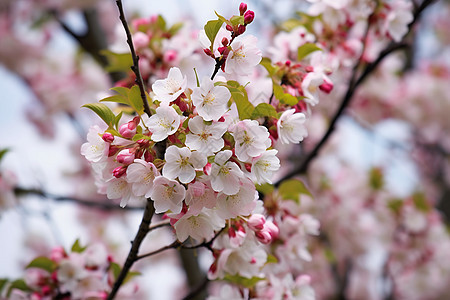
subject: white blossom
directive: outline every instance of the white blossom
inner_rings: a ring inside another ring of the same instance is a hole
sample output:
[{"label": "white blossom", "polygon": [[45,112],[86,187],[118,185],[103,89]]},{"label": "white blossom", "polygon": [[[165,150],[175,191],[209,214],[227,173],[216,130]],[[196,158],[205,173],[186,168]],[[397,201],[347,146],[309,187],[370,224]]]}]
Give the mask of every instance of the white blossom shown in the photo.
[{"label": "white blossom", "polygon": [[230,100],[231,94],[227,87],[221,86],[214,86],[214,82],[207,77],[203,77],[200,87],[194,88],[192,96],[193,103],[196,107],[198,113],[204,120],[209,121],[213,120],[215,121],[219,120],[222,115],[228,110],[227,102]]},{"label": "white blossom", "polygon": [[201,116],[196,116],[189,120],[188,124],[190,133],[187,134],[185,144],[192,150],[196,150],[204,155],[209,156],[214,154],[222,149],[224,145],[224,140],[221,138],[227,129],[227,125],[223,122],[217,122],[210,125],[205,124]]},{"label": "white blossom", "polygon": [[251,173],[255,179],[258,184],[268,183],[272,183],[271,179],[274,172],[278,171],[280,167],[280,161],[276,155],[279,151],[272,149],[264,152],[259,156],[252,159]]},{"label": "white blossom", "polygon": [[162,80],[158,80],[152,85],[152,89],[155,95],[156,100],[159,100],[162,104],[167,105],[172,101],[176,100],[185,90],[187,85],[187,79],[185,75],[184,78],[180,70],[173,66],[169,71],[167,78]]},{"label": "white blossom", "polygon": [[207,161],[206,157],[201,153],[196,151],[192,152],[186,147],[180,148],[174,145],[173,145],[166,148],[165,159],[166,163],[163,167],[162,172],[165,177],[171,179],[179,178],[180,182],[185,183],[189,183],[195,178],[196,174],[195,169],[202,169],[206,165]]},{"label": "white blossom", "polygon": [[152,133],[151,139],[156,142],[162,141],[170,135],[175,133],[179,127],[180,123],[180,117],[173,107],[169,106],[161,106],[156,109],[156,114],[153,115],[147,120],[146,125]]},{"label": "white blossom", "polygon": [[227,195],[232,195],[238,193],[240,188],[240,179],[244,176],[242,171],[236,163],[228,161],[232,154],[231,150],[224,150],[216,154],[214,162],[211,167],[211,176],[210,176],[212,188],[217,192],[222,192]]},{"label": "white blossom", "polygon": [[130,200],[143,200],[143,197],[135,196],[132,191],[131,186],[124,178],[117,178],[113,177],[112,179],[107,182],[107,197],[110,199],[121,199],[120,204],[122,208],[126,206]]},{"label": "white blossom", "polygon": [[303,138],[307,136],[307,132],[306,128],[304,124],[306,119],[305,115],[302,113],[295,113],[295,109],[291,109],[283,112],[277,124],[278,136],[282,144],[297,143],[303,140]]},{"label": "white blossom", "polygon": [[250,35],[246,35],[243,39],[234,41],[232,45],[231,44],[232,49],[229,53],[226,60],[225,67],[226,74],[249,75],[253,72],[253,68],[259,64],[262,58],[261,50],[256,47],[257,43],[257,37]]},{"label": "white blossom", "polygon": [[255,186],[251,180],[247,179],[243,179],[238,187],[239,189],[237,193],[232,195],[228,195],[223,193],[220,193],[217,198],[217,203],[218,215],[226,219],[234,218],[238,216],[245,216],[250,214],[256,205],[256,201],[258,197]]},{"label": "white blossom", "polygon": [[271,145],[271,141],[269,137],[269,133],[266,127],[262,126],[255,120],[244,120],[239,122],[235,125],[231,127],[232,134],[235,140],[235,152],[238,159],[244,162],[248,161],[252,158],[260,155]]},{"label": "white blossom", "polygon": [[170,210],[174,213],[180,213],[182,209],[182,202],[185,197],[186,190],[183,185],[174,180],[171,180],[167,178],[162,176],[157,176],[154,181],[153,191],[151,197],[154,202],[155,210],[156,213],[162,213]]},{"label": "white blossom", "polygon": [[319,86],[323,84],[324,80],[322,74],[314,72],[309,72],[305,77],[302,82],[302,87],[303,93],[306,98],[303,100],[313,106],[317,105],[319,102],[319,90],[320,92]]},{"label": "white blossom", "polygon": [[204,208],[201,212],[195,215],[189,212],[181,217],[174,225],[177,237],[179,241],[185,241],[189,236],[199,241],[206,240],[210,240],[214,235],[215,231],[219,230],[225,226],[225,220],[219,217],[214,210]]},{"label": "white blossom", "polygon": [[87,142],[81,146],[81,153],[88,161],[93,162],[98,162],[102,160],[107,157],[109,148],[109,144],[102,139],[103,132],[99,126],[95,125],[91,126],[87,135]]},{"label": "white blossom", "polygon": [[128,182],[132,184],[132,191],[135,195],[140,196],[150,197],[152,191],[153,185],[153,181],[159,174],[159,173],[154,164],[141,159],[135,159],[133,163],[128,166],[126,173],[127,174],[126,178]]}]

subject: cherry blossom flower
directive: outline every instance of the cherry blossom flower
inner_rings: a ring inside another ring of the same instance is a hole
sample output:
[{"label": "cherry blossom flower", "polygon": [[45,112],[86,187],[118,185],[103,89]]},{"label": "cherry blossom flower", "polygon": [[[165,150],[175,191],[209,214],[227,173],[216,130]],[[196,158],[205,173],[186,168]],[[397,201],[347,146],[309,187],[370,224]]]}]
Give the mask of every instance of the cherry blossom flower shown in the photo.
[{"label": "cherry blossom flower", "polygon": [[229,299],[238,300],[242,300],[247,299],[249,298],[244,298],[237,287],[227,284],[223,284],[220,289],[219,294],[216,296],[210,296],[206,299],[209,300],[231,300]]},{"label": "cherry blossom flower", "polygon": [[252,158],[261,155],[271,144],[271,142],[267,128],[259,125],[258,121],[254,120],[243,120],[234,125],[230,129],[235,140],[235,152],[238,159],[244,162],[248,161]]},{"label": "cherry blossom flower", "polygon": [[256,183],[260,184],[267,183],[272,183],[271,178],[273,173],[277,171],[280,167],[280,161],[276,155],[279,151],[272,149],[264,152],[259,156],[252,159],[251,173],[255,179]]},{"label": "cherry blossom flower", "polygon": [[91,126],[87,135],[87,143],[84,143],[81,147],[81,154],[84,155],[87,160],[91,162],[98,162],[106,158],[108,154],[109,144],[105,142],[102,138],[103,131],[101,130],[99,126],[95,125]]},{"label": "cherry blossom flower", "polygon": [[152,85],[152,89],[155,94],[155,98],[163,104],[168,105],[172,101],[176,100],[185,90],[187,85],[187,79],[185,75],[184,78],[179,68],[174,67],[169,70],[168,78],[162,80],[158,80]]},{"label": "cherry blossom flower", "polygon": [[305,77],[302,82],[302,88],[304,95],[306,98],[303,100],[313,106],[317,105],[319,102],[319,86],[323,84],[324,82],[323,75],[315,72],[309,72]]},{"label": "cherry blossom flower", "polygon": [[234,41],[231,45],[232,49],[228,55],[225,66],[225,72],[228,74],[246,75],[250,75],[253,71],[254,67],[260,63],[262,56],[260,49],[256,48],[257,42],[257,37],[250,35],[248,35],[238,41],[239,40]]},{"label": "cherry blossom flower", "polygon": [[213,190],[217,192],[222,192],[227,195],[232,195],[238,193],[240,188],[240,181],[244,176],[242,171],[236,163],[228,161],[232,154],[232,151],[228,150],[223,150],[225,151],[218,152],[215,157],[214,162],[211,167],[211,173],[210,177]]},{"label": "cherry blossom flower", "polygon": [[190,132],[191,133],[187,134],[185,144],[192,150],[196,150],[204,155],[209,156],[214,154],[222,149],[224,145],[224,140],[221,138],[227,129],[227,125],[223,122],[217,122],[210,125],[205,124],[201,116],[196,116],[189,120],[188,124]]},{"label": "cherry blossom flower", "polygon": [[198,181],[189,184],[186,195],[185,202],[189,207],[189,212],[194,215],[198,213],[205,207],[211,209],[215,207],[217,198],[216,194],[212,188],[209,181],[205,183]]},{"label": "cherry blossom flower", "polygon": [[130,200],[143,200],[143,197],[139,197],[133,194],[132,192],[131,185],[123,178],[113,178],[107,182],[107,197],[110,199],[121,199],[120,204],[122,208],[126,206]]},{"label": "cherry blossom flower", "polygon": [[132,184],[132,191],[135,195],[140,196],[144,196],[148,199],[151,195],[153,186],[153,181],[156,177],[160,175],[154,164],[141,159],[135,159],[133,163],[127,167],[126,175],[127,173],[126,180]]},{"label": "cherry blossom flower", "polygon": [[217,198],[217,204],[218,214],[225,219],[234,218],[238,216],[244,216],[248,215],[252,212],[255,207],[258,196],[256,192],[255,186],[251,180],[247,179],[243,179],[238,187],[239,189],[237,193],[230,195],[224,193],[220,193]]},{"label": "cherry blossom flower", "polygon": [[178,240],[184,242],[189,236],[198,241],[206,240],[210,240],[214,236],[214,232],[221,229],[225,226],[225,220],[219,217],[215,211],[210,209],[204,208],[200,213],[196,214],[188,213],[184,215],[176,222],[174,226]]},{"label": "cherry blossom flower", "polygon": [[213,120],[215,121],[219,120],[222,115],[228,110],[227,102],[230,100],[231,94],[227,87],[221,86],[214,86],[214,82],[207,77],[203,77],[200,87],[194,88],[192,96],[193,103],[196,107],[198,113],[204,120],[209,121]]},{"label": "cherry blossom flower", "polygon": [[169,136],[175,133],[179,127],[180,123],[180,117],[173,107],[169,106],[161,106],[156,109],[156,114],[153,115],[147,120],[146,125],[152,133],[151,139],[156,142],[160,142]]},{"label": "cherry blossom flower", "polygon": [[165,159],[166,163],[163,167],[162,172],[165,177],[171,179],[179,178],[180,182],[185,183],[189,183],[195,178],[196,174],[195,169],[202,169],[206,165],[207,161],[206,156],[199,152],[195,151],[191,152],[187,147],[180,148],[174,145],[173,145],[166,148]]},{"label": "cherry blossom flower", "polygon": [[302,113],[295,113],[295,109],[291,109],[283,112],[277,124],[278,136],[282,144],[298,143],[303,140],[303,138],[307,136],[306,128],[304,124],[306,119],[305,115]]},{"label": "cherry blossom flower", "polygon": [[162,176],[157,176],[154,181],[153,191],[151,197],[154,202],[155,210],[156,213],[162,213],[170,210],[174,213],[180,213],[182,209],[182,202],[185,197],[186,192],[185,188],[181,184],[174,180],[171,180],[167,178]]}]

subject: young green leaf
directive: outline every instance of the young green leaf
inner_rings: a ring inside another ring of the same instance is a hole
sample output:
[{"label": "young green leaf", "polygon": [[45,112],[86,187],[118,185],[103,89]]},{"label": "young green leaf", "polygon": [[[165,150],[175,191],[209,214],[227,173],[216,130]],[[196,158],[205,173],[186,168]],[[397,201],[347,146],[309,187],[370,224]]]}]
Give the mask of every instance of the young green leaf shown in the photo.
[{"label": "young green leaf", "polygon": [[274,95],[281,103],[293,106],[297,104],[299,100],[299,97],[296,97],[288,93],[284,93],[283,88],[278,84],[274,82],[273,83],[273,87]]},{"label": "young green leaf", "polygon": [[226,276],[225,274],[224,280],[230,282],[239,286],[247,288],[251,288],[255,286],[258,282],[264,279],[265,278],[256,277],[248,278],[238,275],[233,275],[227,274]]},{"label": "young green leaf", "polygon": [[263,57],[260,63],[268,72],[270,76],[272,76],[274,75],[276,71],[276,67],[273,65],[272,64],[271,59],[266,57]]},{"label": "young green leaf", "polygon": [[50,273],[51,273],[56,270],[57,266],[57,263],[50,259],[46,257],[38,257],[34,259],[26,266],[27,270],[29,268],[37,268],[42,269]]},{"label": "young green leaf", "polygon": [[215,38],[223,23],[223,21],[221,20],[209,20],[204,27],[205,32],[207,36],[211,43],[210,50],[213,51],[213,46]]},{"label": "young green leaf", "polygon": [[277,118],[277,112],[275,108],[271,105],[267,103],[261,103],[257,105],[253,111],[251,118],[252,119],[256,119],[262,117],[272,117]]},{"label": "young green leaf", "polygon": [[230,19],[230,21],[232,25],[232,26],[243,25],[244,25],[244,16],[232,16]]},{"label": "young green leaf", "polygon": [[3,148],[5,149],[1,149],[0,152],[0,161],[2,160],[4,156],[9,150],[8,148]]},{"label": "young green leaf", "polygon": [[315,43],[305,43],[305,44],[299,47],[297,51],[297,60],[300,61],[308,55],[313,52],[318,51],[322,51],[322,49],[318,47]]},{"label": "young green leaf", "polygon": [[273,192],[274,191],[274,187],[273,185],[268,183],[266,183],[259,185],[260,184],[255,185],[258,192],[263,193],[261,194],[267,195]]},{"label": "young green leaf", "polygon": [[82,247],[80,244],[79,239],[77,239],[72,246],[71,249],[72,252],[81,253],[88,247]]},{"label": "young green leaf", "polygon": [[129,105],[128,100],[127,98],[121,95],[114,95],[100,100],[100,102],[110,102],[119,103],[127,105]]},{"label": "young green leaf", "polygon": [[252,105],[248,99],[248,96],[245,87],[241,86],[238,82],[234,81],[228,81],[227,86],[231,93],[231,97],[232,99],[236,104],[238,110],[239,118],[242,120],[246,119],[250,119],[254,110],[254,106]]},{"label": "young green leaf", "polygon": [[128,98],[130,106],[135,110],[138,115],[142,115],[144,112],[143,100],[141,96],[139,87],[138,85],[134,85],[130,90],[130,91],[128,95],[129,96]]},{"label": "young green leaf", "polygon": [[290,179],[290,180],[283,181],[279,187],[278,191],[282,198],[286,200],[293,200],[297,202],[299,202],[299,196],[302,194],[309,195],[307,196],[313,197],[312,195],[301,180],[294,179]]},{"label": "young green leaf", "polygon": [[113,126],[115,122],[115,116],[114,114],[109,107],[102,103],[93,103],[89,104],[86,104],[82,106],[90,109],[96,113],[109,127]]},{"label": "young green leaf", "polygon": [[9,297],[13,289],[18,289],[27,292],[31,291],[31,290],[28,286],[23,279],[18,279],[14,281],[9,285],[8,294],[7,292],[7,297]]},{"label": "young green leaf", "polygon": [[108,65],[104,68],[108,72],[128,72],[133,64],[131,53],[115,53],[109,50],[102,50],[101,49],[100,54],[106,57],[108,61]]}]

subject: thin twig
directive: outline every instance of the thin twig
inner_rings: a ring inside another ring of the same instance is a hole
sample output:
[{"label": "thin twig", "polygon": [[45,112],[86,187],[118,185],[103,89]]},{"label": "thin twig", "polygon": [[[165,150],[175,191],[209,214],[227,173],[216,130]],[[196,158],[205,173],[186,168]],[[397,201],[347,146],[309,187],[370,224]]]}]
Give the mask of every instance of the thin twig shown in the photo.
[{"label": "thin twig", "polygon": [[[293,177],[298,174],[305,173],[307,170],[311,162],[318,154],[321,149],[326,143],[331,135],[334,131],[336,123],[343,114],[345,110],[349,105],[356,90],[367,77],[369,75],[373,72],[384,59],[387,56],[397,50],[410,46],[402,41],[398,43],[392,43],[380,53],[376,60],[366,65],[366,66],[357,80],[351,80],[340,106],[331,121],[328,129],[322,138],[314,148],[302,162],[299,166],[284,176],[273,185],[279,186],[282,181]],[[414,13],[414,19],[409,25],[409,31],[421,16],[421,12],[435,0],[425,0],[419,8]],[[356,66],[353,71],[352,78],[356,78],[355,73],[358,69]],[[359,59],[358,65],[362,62]]]},{"label": "thin twig", "polygon": [[134,46],[132,38],[125,16],[123,8],[122,1],[120,0],[116,0],[116,3],[119,10],[119,18],[125,30],[127,38],[127,42],[129,46],[131,53],[133,62],[133,66],[131,68],[134,73],[135,73],[136,77],[135,81],[139,87],[140,91],[141,98],[143,102],[144,108],[145,113],[150,117],[151,113],[146,97],[145,90],[142,77],[139,68],[139,56],[137,56]]},{"label": "thin twig", "polygon": [[182,244],[177,240],[171,244],[160,248],[151,252],[141,255],[137,256],[135,260],[137,260],[136,261],[150,256],[155,255],[164,251],[170,249],[178,248]]},{"label": "thin twig", "polygon": [[154,214],[155,210],[152,199],[148,199],[147,202],[139,229],[132,243],[132,245],[124,265],[119,275],[116,280],[110,293],[107,298],[109,300],[114,299],[114,298],[126,277],[133,264],[137,261],[138,256],[138,252],[141,244],[144,239],[149,231],[151,220]]},{"label": "thin twig", "polygon": [[63,201],[67,202],[71,202],[85,206],[98,209],[110,211],[108,210],[142,210],[142,207],[135,207],[129,206],[122,208],[117,204],[110,202],[101,201],[95,200],[82,199],[69,196],[65,196],[55,195],[39,189],[29,189],[17,186],[13,189],[16,196],[31,195],[36,195],[45,198],[54,200],[58,202]]}]

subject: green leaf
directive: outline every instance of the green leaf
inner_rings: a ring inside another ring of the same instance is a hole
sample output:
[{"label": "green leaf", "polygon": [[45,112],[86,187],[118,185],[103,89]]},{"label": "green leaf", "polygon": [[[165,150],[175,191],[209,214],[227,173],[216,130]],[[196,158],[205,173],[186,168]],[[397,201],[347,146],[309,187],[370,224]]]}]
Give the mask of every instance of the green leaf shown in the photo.
[{"label": "green leaf", "polygon": [[9,149],[7,148],[3,148],[5,149],[1,149],[0,152],[0,162],[8,151],[9,153]]},{"label": "green leaf", "polygon": [[118,127],[118,125],[123,114],[122,110],[115,118],[115,124],[114,124],[117,129]]},{"label": "green leaf", "polygon": [[130,90],[128,99],[129,101],[130,106],[135,110],[138,115],[142,115],[144,112],[143,100],[141,96],[139,87],[138,85],[134,85]]},{"label": "green leaf", "polygon": [[50,273],[52,273],[57,267],[57,263],[50,259],[46,257],[38,257],[34,259],[26,266],[27,270],[29,268],[37,268],[45,270]]},{"label": "green leaf", "polygon": [[426,212],[430,211],[431,208],[429,203],[428,203],[424,193],[420,192],[417,192],[413,194],[412,199],[413,197],[413,202],[418,210],[423,211],[421,212]]},{"label": "green leaf", "polygon": [[401,199],[391,199],[388,203],[387,205],[389,209],[390,209],[395,213],[397,214],[401,212],[400,211],[403,205],[404,201]]},{"label": "green leaf", "polygon": [[283,88],[278,84],[274,82],[273,83],[273,87],[274,95],[281,103],[293,106],[297,104],[300,98],[301,97],[296,97],[290,94],[286,93],[284,93]]},{"label": "green leaf", "polygon": [[124,283],[126,283],[134,277],[137,276],[141,275],[141,273],[136,271],[129,271],[126,276],[124,280]]},{"label": "green leaf", "polygon": [[238,82],[234,81],[228,81],[227,86],[231,93],[231,97],[232,99],[236,104],[238,110],[239,118],[242,120],[246,119],[250,119],[254,110],[254,106],[252,105],[248,99],[248,96],[245,87],[241,86]]},{"label": "green leaf", "polygon": [[213,46],[215,38],[217,34],[223,23],[223,21],[221,20],[209,20],[204,27],[205,32],[207,36],[211,43],[210,50],[213,51]]},{"label": "green leaf", "polygon": [[1,278],[0,281],[0,295],[3,293],[1,293],[3,289],[8,282],[9,280],[5,278]]},{"label": "green leaf", "polygon": [[114,114],[109,107],[102,103],[93,103],[89,104],[86,104],[82,106],[90,109],[96,113],[109,127],[113,126],[115,122],[115,116]]},{"label": "green leaf", "polygon": [[121,269],[121,268],[117,263],[113,262],[111,262],[110,267],[111,270],[114,278],[114,280],[116,280],[120,273]]},{"label": "green leaf", "polygon": [[18,289],[27,292],[32,290],[27,286],[27,285],[23,279],[18,279],[14,281],[9,285],[9,289],[7,295],[9,297],[13,289]]},{"label": "green leaf", "polygon": [[254,109],[252,113],[251,119],[256,119],[260,117],[272,117],[277,118],[278,115],[276,109],[271,105],[267,103],[259,103]]},{"label": "green leaf", "polygon": [[125,97],[126,98],[128,98],[129,89],[125,87],[123,87],[117,86],[119,87],[114,87],[109,89],[112,90]]},{"label": "green leaf", "polygon": [[232,24],[224,17],[219,14],[215,11],[216,16],[223,22],[227,24],[231,24],[230,25]]},{"label": "green leaf", "polygon": [[260,184],[255,185],[258,192],[259,192],[265,195],[271,194],[274,190],[274,186],[273,185],[268,183],[263,183],[265,184],[259,185]]},{"label": "green leaf", "polygon": [[177,22],[179,23],[176,23],[169,28],[168,32],[170,35],[174,35],[183,27],[183,23],[181,22]]},{"label": "green leaf", "polygon": [[314,43],[305,43],[305,44],[299,47],[297,51],[297,60],[300,61],[308,55],[313,52],[317,51],[321,51],[323,50]]},{"label": "green leaf", "polygon": [[195,67],[194,69],[193,69],[195,74],[197,87],[201,87],[200,86],[198,75]]},{"label": "green leaf", "polygon": [[295,179],[291,179],[289,180],[283,181],[279,187],[278,191],[282,198],[286,200],[293,200],[297,202],[298,204],[300,194],[304,194],[313,197],[302,181]]},{"label": "green leaf", "polygon": [[114,95],[100,100],[100,102],[110,102],[119,103],[127,105],[129,105],[128,100],[128,99],[121,95]]},{"label": "green leaf", "polygon": [[109,50],[102,50],[101,49],[100,54],[106,57],[108,61],[108,65],[104,68],[108,72],[121,72],[121,71],[125,72],[129,71],[131,67],[133,64],[131,53],[115,53]]},{"label": "green leaf", "polygon": [[157,27],[161,29],[163,31],[167,30],[166,29],[166,22],[164,18],[163,19],[162,15],[158,15],[156,25],[157,23]]},{"label": "green leaf", "polygon": [[268,254],[266,264],[271,263],[277,263],[278,261],[278,260],[274,255]]},{"label": "green leaf", "polygon": [[234,284],[241,286],[241,287],[250,288],[254,287],[259,281],[264,280],[264,278],[256,277],[249,278],[243,277],[239,275],[233,275],[227,274],[223,279]]},{"label": "green leaf", "polygon": [[384,184],[383,172],[382,171],[380,168],[372,168],[370,171],[369,179],[369,183],[373,190],[380,190],[383,188]]},{"label": "green leaf", "polygon": [[81,253],[88,247],[82,247],[80,244],[79,239],[77,239],[72,246],[71,249],[72,252]]},{"label": "green leaf", "polygon": [[272,63],[270,58],[264,57],[263,57],[260,63],[268,72],[270,76],[273,76],[277,70],[276,69],[276,68]]},{"label": "green leaf", "polygon": [[244,25],[244,16],[232,16],[230,19],[230,21],[232,25],[232,26],[243,25]]}]

